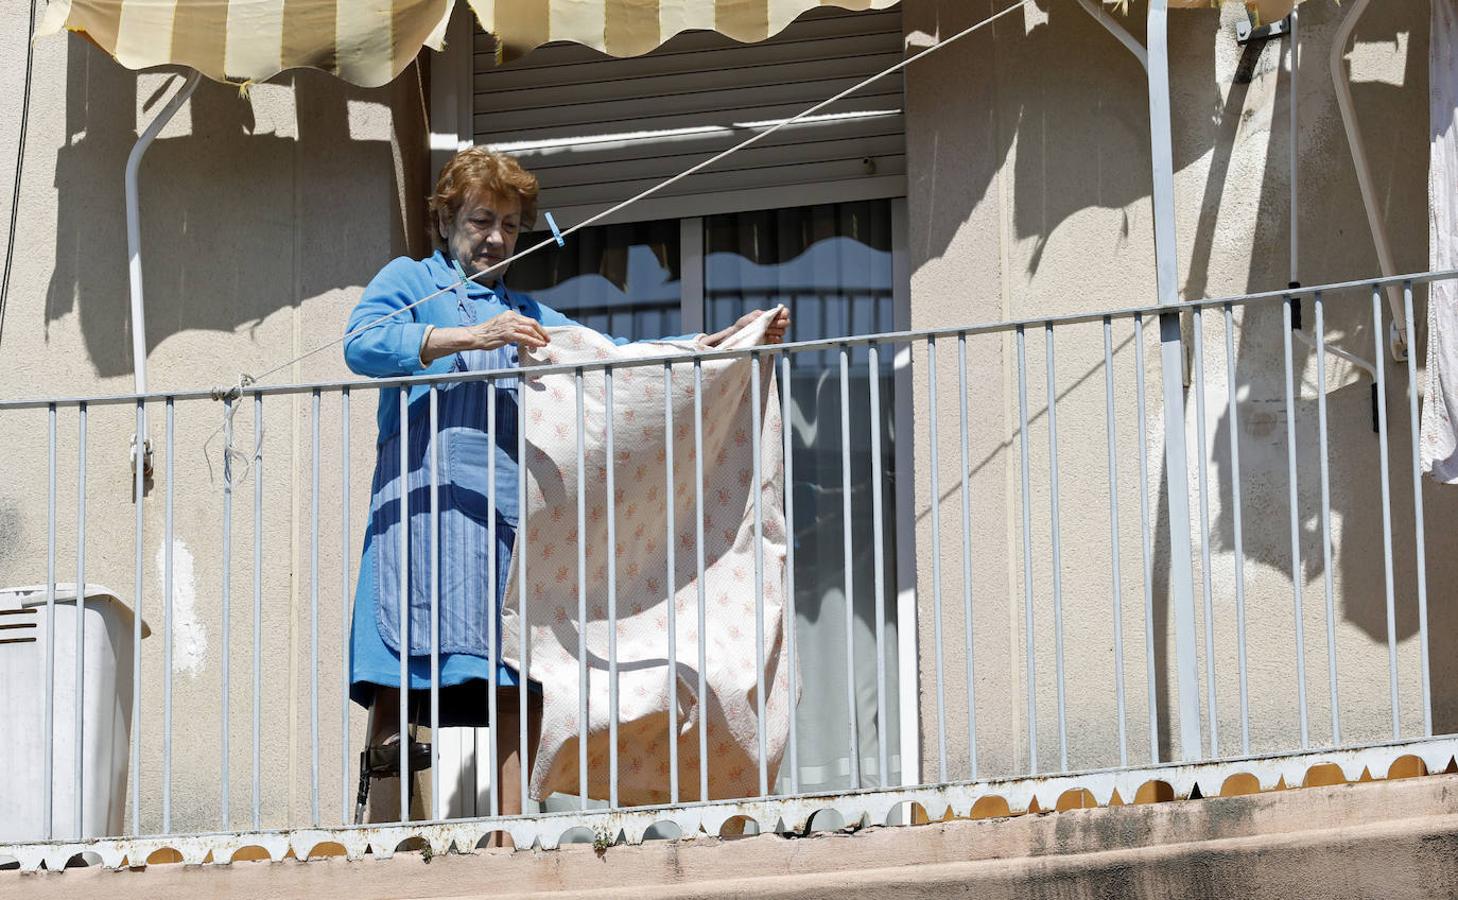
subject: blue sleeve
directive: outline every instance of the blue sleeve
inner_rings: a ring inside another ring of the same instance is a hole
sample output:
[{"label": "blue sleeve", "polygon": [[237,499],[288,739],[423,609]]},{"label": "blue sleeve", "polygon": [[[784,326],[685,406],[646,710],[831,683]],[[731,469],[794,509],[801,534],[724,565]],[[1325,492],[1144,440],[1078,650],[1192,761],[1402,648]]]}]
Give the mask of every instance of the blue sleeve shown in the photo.
[{"label": "blue sleeve", "polygon": [[[544,327],[574,326],[581,327],[586,327],[556,310],[533,300],[539,312],[539,320]],[[687,335],[671,336],[652,339],[669,341],[676,340],[692,340],[698,334],[689,334]],[[633,342],[628,339],[605,334],[615,345],[619,347]]]},{"label": "blue sleeve", "polygon": [[[391,377],[417,374],[425,369],[420,359],[420,350],[428,324],[417,320],[416,309],[399,312],[429,293],[432,287],[420,262],[402,256],[388,263],[368,285],[349,318],[344,345],[345,361],[352,372],[369,377]],[[362,326],[389,317],[379,324],[362,331]]]}]

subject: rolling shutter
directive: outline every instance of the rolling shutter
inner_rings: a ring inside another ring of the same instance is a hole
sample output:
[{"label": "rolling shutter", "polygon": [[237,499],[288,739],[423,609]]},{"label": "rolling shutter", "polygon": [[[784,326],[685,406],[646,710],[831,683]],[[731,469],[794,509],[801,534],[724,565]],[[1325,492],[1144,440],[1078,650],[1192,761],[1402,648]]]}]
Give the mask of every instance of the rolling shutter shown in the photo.
[{"label": "rolling shutter", "polygon": [[[828,7],[806,15],[772,40],[744,45],[713,32],[685,32],[646,56],[615,59],[576,44],[546,45],[511,64],[497,67],[491,36],[476,31],[473,92],[475,142],[513,153],[541,180],[541,210],[552,210],[564,227],[611,206],[781,120],[788,118],[901,60],[903,49],[900,9],[851,13]],[[810,120],[794,125],[615,216],[614,221],[674,218],[817,203],[905,196],[903,81],[897,72]]]}]

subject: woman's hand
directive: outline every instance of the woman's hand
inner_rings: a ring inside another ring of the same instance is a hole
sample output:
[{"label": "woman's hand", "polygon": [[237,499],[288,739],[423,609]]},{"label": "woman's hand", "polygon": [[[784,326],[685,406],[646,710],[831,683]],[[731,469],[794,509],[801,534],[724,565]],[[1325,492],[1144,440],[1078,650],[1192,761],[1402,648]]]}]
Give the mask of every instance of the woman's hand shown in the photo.
[{"label": "woman's hand", "polygon": [[508,344],[517,344],[529,349],[537,349],[551,342],[547,333],[539,321],[514,311],[506,311],[484,322],[463,329],[471,333],[472,344],[470,349],[492,350]]},{"label": "woman's hand", "polygon": [[[770,311],[762,310],[754,310],[744,315],[731,326],[714,334],[706,336],[705,341],[710,347],[716,347],[733,335]],[[783,342],[791,321],[788,309],[780,308],[774,318],[767,327],[764,339],[765,344],[777,344]]]},{"label": "woman's hand", "polygon": [[432,329],[421,348],[421,362],[426,365],[451,354],[471,350],[493,350],[509,344],[515,344],[527,349],[537,349],[548,344],[551,340],[539,321],[514,311],[505,311],[484,322],[469,326]]}]

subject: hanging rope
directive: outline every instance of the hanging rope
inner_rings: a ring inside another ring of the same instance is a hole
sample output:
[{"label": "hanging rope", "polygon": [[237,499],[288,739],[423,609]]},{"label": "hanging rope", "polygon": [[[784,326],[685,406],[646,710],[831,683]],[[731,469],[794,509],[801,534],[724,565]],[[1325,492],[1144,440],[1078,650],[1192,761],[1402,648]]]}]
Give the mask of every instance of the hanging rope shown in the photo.
[{"label": "hanging rope", "polygon": [[[208,449],[221,432],[224,439],[222,464],[225,488],[230,488],[237,482],[246,480],[251,470],[252,460],[261,457],[264,431],[261,425],[255,437],[254,453],[250,456],[235,448],[233,444],[233,425],[238,410],[243,389],[253,383],[253,379],[246,375],[241,375],[236,385],[228,390],[213,388],[212,399],[226,402],[223,422],[211,433],[202,446],[202,451],[208,471],[210,485],[215,485]],[[233,471],[234,461],[241,462],[242,474],[235,479]]]},{"label": "hanging rope", "polygon": [[[790,118],[783,120],[651,187],[566,229],[559,230],[554,226],[552,235],[500,262],[465,278],[471,282],[500,271],[517,261],[550,246],[558,245],[576,232],[592,226],[764,140],[782,129],[811,117],[846,98],[973,34],[1033,2],[1033,0],[1020,0],[1014,4],[810,107]],[[213,399],[229,402],[224,421],[205,442],[203,452],[206,457],[208,445],[221,433],[225,434],[223,455],[225,480],[232,485],[232,461],[242,460],[246,479],[250,457],[232,446],[232,420],[237,411],[243,390],[323,351],[339,345],[353,337],[379,326],[412,309],[451,291],[452,287],[439,289],[411,303],[268,369],[255,377],[244,372],[232,388],[213,388]],[[261,454],[262,431],[256,436],[254,458]],[[211,481],[212,468],[209,460],[209,476]]]}]

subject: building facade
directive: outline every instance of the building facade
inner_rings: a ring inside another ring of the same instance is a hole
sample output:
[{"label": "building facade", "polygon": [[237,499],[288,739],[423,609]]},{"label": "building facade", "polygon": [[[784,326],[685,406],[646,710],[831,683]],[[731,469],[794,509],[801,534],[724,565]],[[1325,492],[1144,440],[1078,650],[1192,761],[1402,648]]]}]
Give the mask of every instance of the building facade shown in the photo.
[{"label": "building facade", "polygon": [[[1156,303],[1147,80],[1137,58],[1086,10],[1071,2],[1034,4],[881,82],[852,101],[514,268],[512,284],[600,329],[636,338],[723,327],[744,309],[787,301],[803,340],[1027,320],[1025,328],[939,338],[935,375],[925,340],[851,353],[849,422],[841,423],[833,351],[799,362],[789,385],[796,412],[797,632],[803,655],[801,785],[831,790],[1152,764],[1180,759],[1180,716],[1158,322],[1099,321],[1060,327],[1053,362],[1045,320]],[[762,46],[688,34],[643,58],[615,60],[557,45],[499,67],[489,38],[460,16],[441,55],[427,52],[388,87],[361,90],[304,70],[243,90],[205,82],[147,153],[140,182],[151,389],[224,388],[338,336],[362,287],[389,258],[430,252],[423,202],[441,161],[458,146],[485,142],[519,154],[544,179],[543,205],[568,226],[994,12],[994,4],[907,0],[889,11],[813,14]],[[1427,619],[1420,624],[1406,365],[1385,362],[1392,549],[1383,551],[1383,484],[1367,363],[1392,351],[1363,290],[1327,300],[1324,338],[1359,362],[1290,342],[1279,303],[1185,315],[1187,441],[1191,514],[1200,728],[1210,759],[1424,734],[1424,665],[1431,666],[1431,733],[1448,733],[1458,709],[1442,648],[1458,569],[1438,543],[1456,512],[1441,488],[1425,486]],[[254,645],[252,484],[241,486],[228,578],[218,503],[222,404],[178,403],[170,454],[160,404],[147,413],[159,464],[146,493],[143,614],[156,633],[169,571],[175,639],[169,662],[153,647],[144,654],[142,695],[157,699],[169,680],[177,715],[170,738],[150,702],[141,720],[140,830],[164,830],[163,779],[172,793],[171,830],[218,828],[224,759],[234,827],[288,827],[348,820],[365,717],[343,701],[343,636],[372,463],[373,392],[359,391],[348,413],[349,448],[334,440],[316,464],[308,396],[278,397],[234,417],[234,442],[264,455],[262,625]],[[1302,6],[1294,95],[1290,36],[1239,43],[1240,6],[1177,11],[1170,20],[1175,219],[1180,298],[1194,301],[1381,275],[1328,61],[1347,8],[1316,1]],[[181,79],[177,72],[129,72],[81,38],[38,42],[11,285],[0,342],[12,372],[0,398],[95,396],[131,391],[122,173],[135,136]],[[1427,5],[1388,3],[1367,10],[1339,58],[1352,92],[1397,273],[1427,270]],[[88,422],[84,578],[133,596],[132,407],[96,408]],[[47,579],[47,416],[12,413],[0,503],[0,585]],[[476,813],[470,734],[441,748],[455,814]],[[226,667],[236,724],[226,754],[216,725],[194,732],[182,710],[217,711]],[[280,380],[325,383],[348,377],[338,351],[297,361]],[[0,57],[22,58],[25,10],[0,12]],[[252,802],[249,726],[258,658],[261,797]],[[851,515],[840,502],[841,425],[853,432]],[[60,572],[73,570],[80,520],[57,519]],[[20,71],[4,71],[0,120],[20,121]],[[59,459],[57,508],[75,509],[79,466]],[[1053,489],[1048,396],[1056,397],[1059,491]],[[343,433],[342,406],[332,393],[322,411],[328,433]],[[881,552],[843,556],[841,535]],[[1112,25],[1141,33],[1140,5]],[[1326,439],[1329,502],[1318,475]],[[1422,359],[1422,326],[1407,344]],[[171,772],[156,764],[171,740]]]}]

